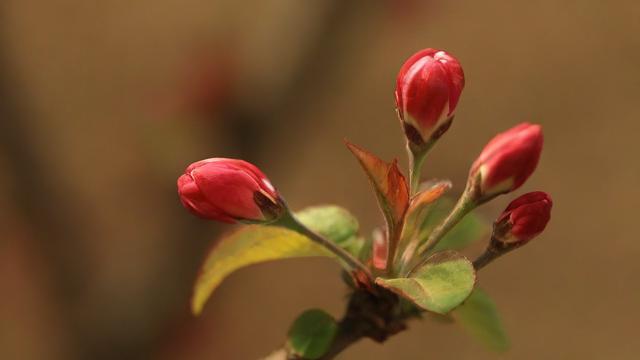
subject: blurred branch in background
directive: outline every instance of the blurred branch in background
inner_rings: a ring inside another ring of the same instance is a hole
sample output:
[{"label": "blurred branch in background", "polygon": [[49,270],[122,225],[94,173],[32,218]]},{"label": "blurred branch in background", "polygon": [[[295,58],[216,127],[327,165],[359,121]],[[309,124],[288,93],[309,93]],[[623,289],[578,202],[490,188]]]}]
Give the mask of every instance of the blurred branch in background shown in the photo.
[{"label": "blurred branch in background", "polygon": [[[0,135],[2,149],[6,156],[6,171],[11,188],[11,200],[31,236],[15,236],[16,241],[33,243],[21,249],[29,249],[25,256],[41,261],[54,290],[42,301],[52,305],[64,324],[55,324],[61,333],[68,332],[68,349],[73,349],[77,358],[138,358],[151,352],[159,334],[176,334],[175,327],[184,330],[177,334],[187,339],[167,339],[169,348],[194,336],[205,339],[209,334],[199,333],[195,321],[188,317],[185,307],[175,307],[186,302],[194,273],[208,239],[213,238],[210,225],[180,216],[173,181],[157,178],[146,181],[146,192],[161,197],[161,201],[172,216],[173,222],[154,225],[165,227],[175,257],[166,268],[156,269],[144,299],[136,299],[146,305],[141,307],[130,306],[130,294],[114,288],[113,298],[95,301],[93,288],[95,267],[90,255],[95,230],[100,228],[91,202],[79,193],[74,182],[84,180],[60,176],[64,160],[53,154],[42,155],[47,148],[55,145],[56,134],[43,133],[38,106],[29,103],[31,92],[22,91],[28,82],[15,64],[7,41],[3,41],[0,74]],[[199,83],[197,77],[216,76],[207,72],[194,74],[196,87],[206,87],[186,96],[201,96],[204,103],[195,103],[211,121],[204,122],[205,131],[228,140],[231,155],[256,161],[262,157],[272,140],[306,127],[304,120],[291,118],[296,109],[317,101],[336,78],[335,70],[350,54],[347,50],[350,39],[348,35],[358,23],[357,18],[370,16],[380,9],[369,2],[331,0],[310,4],[291,1],[285,2],[268,17],[256,17],[253,31],[240,40],[253,54],[247,64],[224,63],[245,77],[236,79],[236,73],[210,80],[221,81],[224,87],[237,80],[242,85],[233,84],[232,95],[220,93],[221,89],[206,88],[208,82]],[[111,316],[100,311],[101,302],[126,312]],[[62,132],[75,122],[57,124],[53,131]],[[136,169],[147,177],[157,175],[152,169]],[[234,62],[234,55],[225,53],[222,60]],[[123,320],[128,318],[136,325],[123,327]],[[101,165],[91,162],[86,171],[90,171]],[[181,352],[191,350],[182,348],[175,356],[182,359]],[[222,111],[215,114],[205,112],[215,108]],[[206,101],[222,101],[218,104],[206,104]],[[95,186],[92,191],[99,192],[105,190]],[[88,133],[85,142],[90,142],[92,134]],[[267,43],[270,52],[263,52]],[[119,259],[111,259],[116,265]]]},{"label": "blurred branch in background", "polygon": [[[39,358],[45,354],[52,359],[63,358],[69,350],[68,344],[55,344],[56,341],[66,341],[71,323],[66,315],[74,305],[74,300],[82,290],[84,262],[69,251],[69,243],[79,245],[82,241],[82,229],[79,225],[84,219],[73,196],[68,196],[74,192],[59,180],[54,164],[45,163],[38,153],[32,137],[33,115],[20,83],[13,75],[15,71],[2,36],[6,33],[0,30],[0,148],[2,156],[1,170],[3,187],[0,197],[7,199],[3,204],[0,226],[3,230],[0,252],[2,267],[0,282],[4,294],[0,303],[4,314],[11,317],[13,321],[0,317],[2,324],[0,344],[2,354],[13,355],[17,358]],[[44,327],[53,330],[51,334],[41,331]],[[55,318],[61,323],[46,323]],[[0,24],[4,24],[3,17],[0,12]]]}]

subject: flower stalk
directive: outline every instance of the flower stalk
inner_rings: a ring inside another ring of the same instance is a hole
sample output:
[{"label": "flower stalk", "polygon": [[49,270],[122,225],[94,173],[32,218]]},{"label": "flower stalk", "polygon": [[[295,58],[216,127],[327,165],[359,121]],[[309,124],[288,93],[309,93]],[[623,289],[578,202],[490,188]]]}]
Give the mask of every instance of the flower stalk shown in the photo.
[{"label": "flower stalk", "polygon": [[[491,246],[484,250],[486,251],[473,261],[473,265],[476,271],[478,271],[490,263],[497,258],[502,255],[498,250]],[[491,242],[493,243],[494,239],[492,238]]]},{"label": "flower stalk", "polygon": [[[283,227],[296,232],[323,246],[335,255],[348,266],[354,276],[359,281],[367,281],[366,285],[373,284],[373,276],[370,270],[366,266],[345,250],[326,238],[308,228],[295,218],[294,214],[287,208],[283,215],[270,225]],[[364,275],[364,279],[359,275]]]},{"label": "flower stalk", "polygon": [[475,181],[470,181],[466,189],[452,210],[447,216],[430,234],[426,241],[417,248],[417,256],[421,259],[419,263],[414,266],[407,274],[407,276],[413,274],[416,270],[422,266],[428,257],[429,252],[436,246],[441,239],[471,211],[478,205],[475,194],[477,193],[475,183]]},{"label": "flower stalk", "polygon": [[428,153],[438,139],[432,138],[429,141],[419,146],[415,145],[411,141],[407,140],[407,148],[410,164],[409,179],[410,177],[410,196],[413,196],[417,194],[419,190],[422,170],[422,167]]},{"label": "flower stalk", "polygon": [[418,192],[421,175],[421,172],[424,161],[425,160],[427,151],[419,152],[414,152],[409,146],[410,170],[409,174],[410,182],[410,195],[413,196]]}]

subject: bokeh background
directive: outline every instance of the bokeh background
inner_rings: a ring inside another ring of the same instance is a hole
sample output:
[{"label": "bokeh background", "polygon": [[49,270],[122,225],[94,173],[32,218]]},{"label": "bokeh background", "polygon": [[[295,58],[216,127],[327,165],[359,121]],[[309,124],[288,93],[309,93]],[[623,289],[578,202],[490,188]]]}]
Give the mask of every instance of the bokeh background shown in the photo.
[{"label": "bokeh background", "polygon": [[[324,260],[294,260],[262,265],[235,273],[218,289],[199,319],[188,313],[189,290],[206,249],[225,227],[196,219],[181,208],[174,182],[189,162],[212,156],[242,157],[261,166],[295,208],[322,203],[340,203],[358,216],[366,233],[381,219],[362,171],[341,142],[346,137],[387,159],[404,157],[402,133],[393,112],[394,75],[407,56],[424,47],[444,48],[458,56],[468,79],[454,125],[430,155],[425,175],[454,180],[454,192],[460,192],[470,163],[491,135],[526,119],[544,125],[546,144],[539,170],[518,193],[534,190],[550,191],[555,201],[552,223],[539,239],[482,271],[480,281],[498,303],[513,346],[504,356],[490,353],[455,325],[413,321],[410,329],[381,346],[365,339],[341,355],[346,359],[638,359],[640,243],[637,235],[640,171],[638,138],[640,131],[640,5],[635,1],[561,1],[255,0],[251,1],[151,0],[1,0],[0,7],[0,350],[1,359],[257,359],[280,346],[290,322],[307,307],[324,307],[337,316],[342,312],[345,290],[334,263]],[[506,195],[479,210],[490,221],[512,197]]]}]

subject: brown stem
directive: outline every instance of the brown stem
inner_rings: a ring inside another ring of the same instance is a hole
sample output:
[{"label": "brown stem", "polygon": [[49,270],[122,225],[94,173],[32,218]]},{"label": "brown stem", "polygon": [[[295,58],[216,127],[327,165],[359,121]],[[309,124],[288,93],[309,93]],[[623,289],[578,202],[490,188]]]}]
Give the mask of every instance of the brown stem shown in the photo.
[{"label": "brown stem", "polygon": [[339,330],[337,336],[328,352],[319,359],[324,360],[330,360],[335,358],[339,354],[358,341],[364,337],[364,333],[358,330],[359,325],[353,322],[348,319],[343,319],[339,325]]},{"label": "brown stem", "polygon": [[495,259],[501,255],[493,248],[489,247],[490,248],[487,248],[485,252],[476,259],[473,261],[473,265],[476,271],[480,270],[482,268],[487,265]]},{"label": "brown stem", "polygon": [[[351,296],[344,317],[339,323],[338,333],[331,347],[320,359],[325,360],[331,360],[358,341],[364,338],[369,338],[377,342],[384,342],[390,337],[406,329],[406,320],[420,316],[420,311],[411,306],[405,306],[396,295],[383,288],[375,287],[373,291],[360,289],[356,289]],[[290,353],[285,349],[280,349],[268,356],[264,360],[276,360],[303,359]]]},{"label": "brown stem", "polygon": [[473,265],[476,271],[484,267],[499,257],[521,246],[523,243],[511,243],[500,241],[495,235],[495,227],[494,229],[494,236],[493,234],[488,246],[483,254],[473,261]]}]

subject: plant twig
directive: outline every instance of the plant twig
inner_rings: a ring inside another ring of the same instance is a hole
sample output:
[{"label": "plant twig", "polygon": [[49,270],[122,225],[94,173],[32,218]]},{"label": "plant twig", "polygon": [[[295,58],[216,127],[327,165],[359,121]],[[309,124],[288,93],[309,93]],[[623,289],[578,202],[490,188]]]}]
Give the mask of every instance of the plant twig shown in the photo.
[{"label": "plant twig", "polygon": [[426,157],[427,151],[414,151],[410,145],[409,148],[410,170],[409,174],[410,180],[410,195],[413,196],[418,192],[421,175],[422,166]]},{"label": "plant twig", "polygon": [[325,247],[345,263],[351,270],[360,272],[367,276],[370,284],[373,284],[373,277],[370,270],[367,267],[348,252],[331,241],[311,230],[297,220],[291,212],[287,209],[281,218],[274,223],[273,225],[284,227],[297,232],[307,237],[313,241]]},{"label": "plant twig", "polygon": [[[364,338],[368,338],[381,343],[385,341],[390,337],[406,329],[406,320],[420,316],[421,312],[416,307],[406,307],[396,295],[385,289],[377,287],[374,292],[357,288],[351,296],[344,316],[338,325],[338,333],[331,346],[325,354],[318,359],[325,360],[331,360],[355,343]],[[291,353],[289,349],[283,347],[263,359],[266,360],[279,360],[304,359]]]}]

